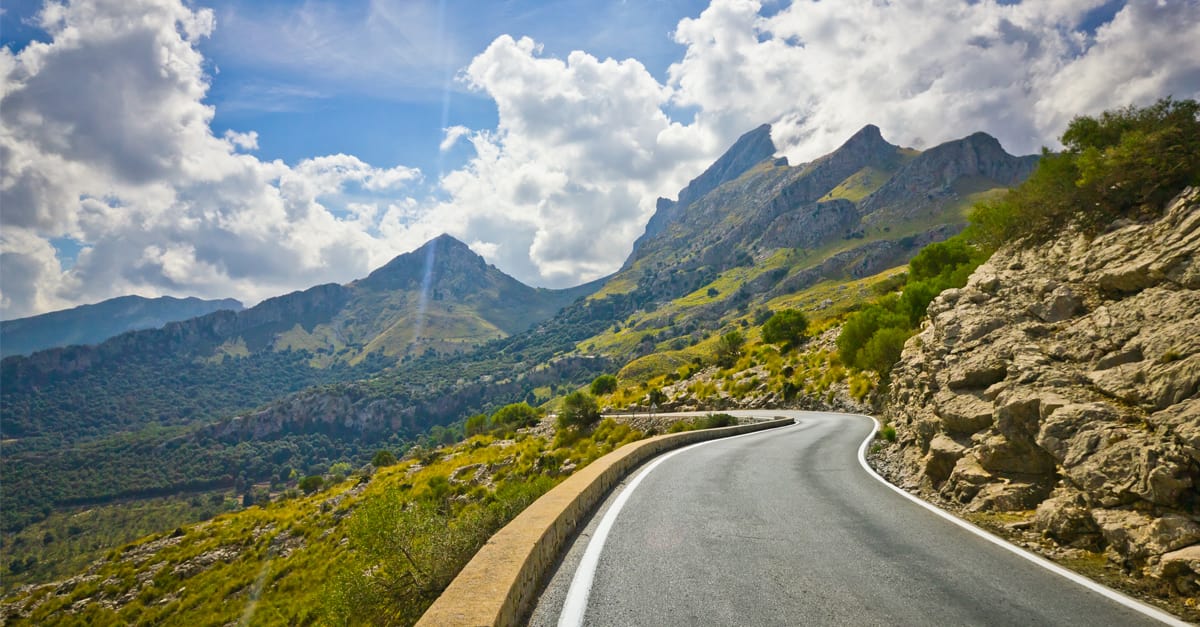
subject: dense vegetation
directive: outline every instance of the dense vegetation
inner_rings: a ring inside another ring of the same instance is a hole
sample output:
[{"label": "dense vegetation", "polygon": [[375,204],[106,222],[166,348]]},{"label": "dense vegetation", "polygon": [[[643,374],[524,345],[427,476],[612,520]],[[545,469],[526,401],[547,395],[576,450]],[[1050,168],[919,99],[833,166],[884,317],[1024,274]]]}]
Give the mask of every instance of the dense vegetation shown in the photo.
[{"label": "dense vegetation", "polygon": [[1061,139],[1066,149],[1059,153],[1045,151],[1037,169],[1027,181],[1004,195],[1000,200],[979,204],[972,214],[972,237],[986,247],[994,248],[1008,241],[1028,237],[1034,240],[1050,239],[1072,223],[1093,234],[1120,217],[1139,219],[1156,216],[1167,202],[1188,185],[1200,185],[1200,102],[1167,98],[1147,107],[1129,107],[1105,112],[1098,117],[1083,116],[1073,119]]},{"label": "dense vegetation", "polygon": [[29,614],[23,621],[10,615],[8,624],[63,622],[75,624],[191,624],[199,617],[214,624],[412,624],[486,539],[534,499],[574,471],[617,447],[642,437],[642,433],[607,419],[590,431],[550,440],[513,429],[476,437],[450,447],[416,450],[405,461],[372,471],[368,466],[340,483],[334,468],[320,475],[311,495],[295,493],[199,524],[157,534],[108,552],[89,574],[66,585],[42,587],[10,597]]},{"label": "dense vegetation", "polygon": [[888,294],[848,317],[837,340],[838,356],[842,363],[864,370],[871,370],[886,378],[899,357],[905,341],[914,333],[930,302],[943,290],[954,287],[962,287],[973,270],[987,258],[985,252],[973,245],[962,235],[942,242],[931,244],[923,249],[910,261],[907,279],[899,296]]}]

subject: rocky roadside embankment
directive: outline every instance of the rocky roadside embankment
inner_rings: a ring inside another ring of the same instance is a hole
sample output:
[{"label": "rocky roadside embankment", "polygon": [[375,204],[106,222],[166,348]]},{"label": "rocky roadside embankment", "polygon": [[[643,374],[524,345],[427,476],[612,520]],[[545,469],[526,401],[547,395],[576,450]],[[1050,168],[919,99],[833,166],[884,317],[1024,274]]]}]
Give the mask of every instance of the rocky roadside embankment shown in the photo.
[{"label": "rocky roadside embankment", "polygon": [[1073,234],[1033,247],[1006,246],[975,271],[966,288],[947,290],[929,306],[929,323],[908,343],[894,372],[885,418],[897,430],[896,442],[877,451],[874,464],[896,484],[971,515],[1002,511],[1017,535],[1059,557],[1106,556],[1109,565],[1120,569],[1133,590],[1173,599],[1190,620],[1200,619],[1200,380],[1200,189],[1190,188],[1173,201],[1162,218],[1150,223],[1120,222],[1095,239]]}]

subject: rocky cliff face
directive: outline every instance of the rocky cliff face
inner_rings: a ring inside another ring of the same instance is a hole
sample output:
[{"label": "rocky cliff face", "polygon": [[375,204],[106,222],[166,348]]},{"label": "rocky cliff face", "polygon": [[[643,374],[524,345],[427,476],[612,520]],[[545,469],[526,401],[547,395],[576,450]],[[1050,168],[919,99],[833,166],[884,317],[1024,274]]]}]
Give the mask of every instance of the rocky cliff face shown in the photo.
[{"label": "rocky cliff face", "polygon": [[1061,547],[1104,552],[1111,561],[1163,593],[1196,597],[1200,592],[1200,190],[1192,188],[1177,198],[1162,219],[1149,224],[1119,223],[1092,241],[1076,234],[1030,248],[1006,247],[977,269],[964,289],[944,291],[929,307],[929,324],[907,343],[900,364],[895,368],[886,417],[897,430],[897,444],[883,448],[878,464],[896,483],[967,510],[1024,512],[1032,530]]}]

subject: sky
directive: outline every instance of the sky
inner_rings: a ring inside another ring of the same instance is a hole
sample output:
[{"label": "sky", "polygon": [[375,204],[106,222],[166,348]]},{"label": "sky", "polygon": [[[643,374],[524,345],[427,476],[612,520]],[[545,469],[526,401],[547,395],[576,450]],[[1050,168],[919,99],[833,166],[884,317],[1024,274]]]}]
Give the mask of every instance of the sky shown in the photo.
[{"label": "sky", "polygon": [[746,130],[770,122],[775,145],[794,165],[827,154],[865,124],[876,124],[891,143],[922,148],[984,130],[1017,155],[1052,147],[1072,117],[1166,97],[1200,98],[1200,0],[1012,0],[658,1],[267,0],[100,0],[55,2],[7,0],[0,19],[0,318],[12,319],[127,294],[239,298],[246,304],[324,282],[349,282],[443,232],[456,236],[502,270],[531,285],[566,288],[618,270],[661,196],[672,198]]}]

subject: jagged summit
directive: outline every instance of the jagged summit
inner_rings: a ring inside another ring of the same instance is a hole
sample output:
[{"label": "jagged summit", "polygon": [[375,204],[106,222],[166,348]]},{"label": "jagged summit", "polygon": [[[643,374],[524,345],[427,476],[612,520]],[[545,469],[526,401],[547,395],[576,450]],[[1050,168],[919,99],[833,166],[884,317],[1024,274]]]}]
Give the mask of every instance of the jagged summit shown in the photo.
[{"label": "jagged summit", "polygon": [[773,156],[777,150],[770,137],[771,128],[770,124],[764,124],[744,134],[716,161],[699,176],[694,179],[680,192],[677,202],[680,206],[685,206],[725,182],[733,180],[758,163]]},{"label": "jagged summit", "polygon": [[676,219],[681,212],[692,203],[726,182],[734,180],[762,161],[773,157],[776,149],[770,137],[771,125],[764,124],[740,136],[729,149],[709,167],[680,191],[676,202],[666,198],[658,198],[655,213],[648,222],[644,234],[634,243],[633,250],[637,251],[646,240],[660,233],[665,226]]}]

